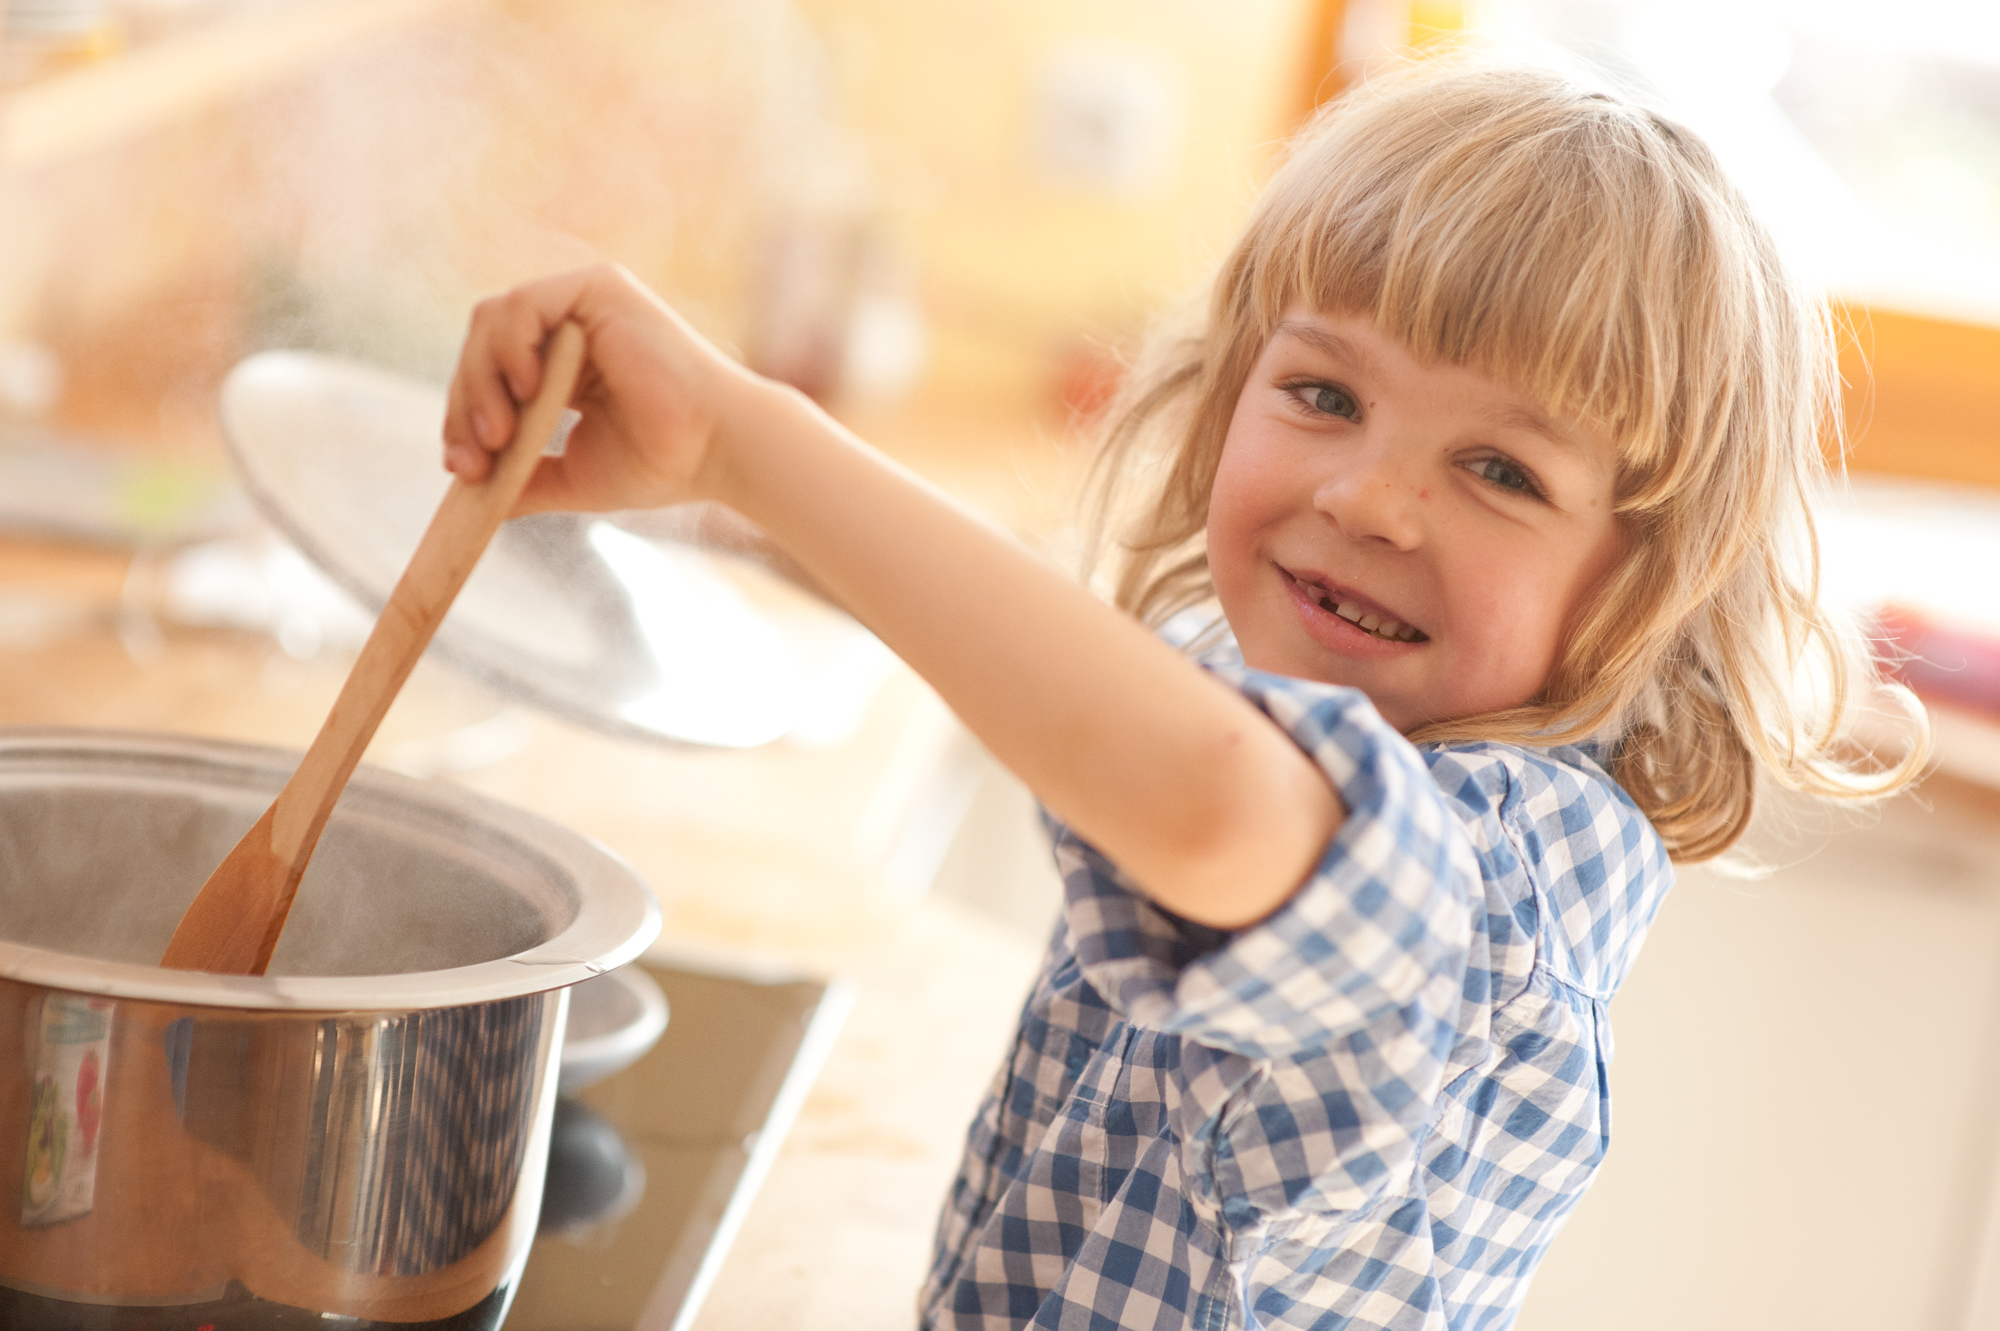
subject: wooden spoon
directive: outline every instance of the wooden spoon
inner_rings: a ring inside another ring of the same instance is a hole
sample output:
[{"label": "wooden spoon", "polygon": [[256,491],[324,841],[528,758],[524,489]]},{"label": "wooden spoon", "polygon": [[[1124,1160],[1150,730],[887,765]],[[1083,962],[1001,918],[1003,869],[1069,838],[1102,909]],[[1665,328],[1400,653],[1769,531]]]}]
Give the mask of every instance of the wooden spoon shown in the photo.
[{"label": "wooden spoon", "polygon": [[497,529],[510,514],[559,421],[580,370],[585,344],[581,326],[566,321],[556,329],[547,351],[541,388],[520,416],[515,437],[482,483],[471,485],[454,480],[360,652],[337,699],[297,770],[273,803],[212,874],[182,918],[162,958],[163,967],[260,976],[266,970],[302,876],[334,804],[389,707]]}]

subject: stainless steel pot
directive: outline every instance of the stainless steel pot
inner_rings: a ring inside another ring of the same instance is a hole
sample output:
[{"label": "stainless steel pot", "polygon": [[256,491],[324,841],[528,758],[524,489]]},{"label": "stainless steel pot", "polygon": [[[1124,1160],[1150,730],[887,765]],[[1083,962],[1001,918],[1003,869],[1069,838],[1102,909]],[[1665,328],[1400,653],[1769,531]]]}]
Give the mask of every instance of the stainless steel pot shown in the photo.
[{"label": "stainless steel pot", "polygon": [[296,755],[215,741],[83,731],[0,730],[0,1326],[278,1327],[333,1316],[337,1325],[498,1326],[536,1226],[568,986],[633,958],[658,932],[660,911],[642,882],[607,850],[563,828],[462,791],[363,769],[330,821],[267,977],[231,977],[162,970],[155,963],[187,902],[288,776]]}]

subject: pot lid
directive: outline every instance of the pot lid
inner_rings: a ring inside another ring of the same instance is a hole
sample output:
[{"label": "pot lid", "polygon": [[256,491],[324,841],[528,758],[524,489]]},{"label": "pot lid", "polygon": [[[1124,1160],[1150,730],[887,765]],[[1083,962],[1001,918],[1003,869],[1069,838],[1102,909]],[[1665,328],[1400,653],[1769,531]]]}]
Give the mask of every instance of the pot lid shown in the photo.
[{"label": "pot lid", "polygon": [[[522,702],[618,737],[745,748],[774,740],[791,728],[800,692],[792,647],[701,550],[645,537],[602,515],[542,514],[506,522],[466,583],[431,645],[437,654]],[[379,612],[451,482],[440,461],[445,392],[439,387],[359,362],[318,353],[277,351],[252,355],[229,372],[219,404],[226,440],[247,489],[264,515],[332,579],[373,611]]]}]

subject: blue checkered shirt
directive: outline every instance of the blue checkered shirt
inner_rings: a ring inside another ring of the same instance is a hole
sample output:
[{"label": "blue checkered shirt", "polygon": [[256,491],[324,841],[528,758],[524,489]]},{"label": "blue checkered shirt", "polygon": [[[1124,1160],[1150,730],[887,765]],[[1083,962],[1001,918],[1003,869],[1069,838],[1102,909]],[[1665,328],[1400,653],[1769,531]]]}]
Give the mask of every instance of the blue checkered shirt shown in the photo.
[{"label": "blue checkered shirt", "polygon": [[1231,934],[1190,924],[1149,903],[1098,851],[1051,821],[1066,903],[1043,970],[1023,1010],[1015,1043],[977,1116],[938,1230],[934,1265],[920,1299],[924,1327],[969,1329],[1352,1328],[1495,1331],[1510,1325],[1545,1249],[1596,1173],[1608,1143],[1610,1031],[1606,1010],[1673,876],[1650,824],[1586,750],[1477,743],[1413,749],[1356,690],[1211,664],[1312,756],[1334,782],[1349,815],[1309,881],[1270,919]]}]

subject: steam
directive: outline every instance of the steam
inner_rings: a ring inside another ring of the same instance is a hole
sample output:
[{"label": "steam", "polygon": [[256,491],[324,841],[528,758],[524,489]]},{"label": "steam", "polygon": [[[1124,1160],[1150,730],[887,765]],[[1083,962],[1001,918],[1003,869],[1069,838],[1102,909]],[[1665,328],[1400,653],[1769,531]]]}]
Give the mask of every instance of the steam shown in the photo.
[{"label": "steam", "polygon": [[533,276],[601,258],[624,264],[725,341],[739,338],[755,237],[802,192],[821,189],[830,163],[855,157],[833,117],[825,60],[807,24],[785,0],[625,2],[521,16],[493,7],[456,11],[452,22],[361,51],[269,96],[245,143],[253,193],[240,204],[263,223],[249,278],[253,344],[332,350],[439,382],[451,371],[469,307],[481,296]]}]

